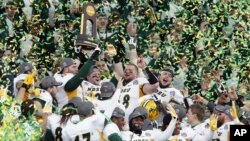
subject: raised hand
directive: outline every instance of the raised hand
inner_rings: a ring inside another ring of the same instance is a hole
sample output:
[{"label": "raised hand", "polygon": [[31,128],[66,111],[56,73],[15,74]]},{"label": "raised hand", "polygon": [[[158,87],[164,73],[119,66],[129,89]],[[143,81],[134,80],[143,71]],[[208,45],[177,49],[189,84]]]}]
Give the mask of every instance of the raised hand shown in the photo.
[{"label": "raised hand", "polygon": [[176,119],[178,116],[174,108],[169,104],[165,105],[167,106],[168,111],[171,115],[172,117]]},{"label": "raised hand", "polygon": [[239,121],[237,113],[236,104],[235,106],[235,101],[232,101],[232,107],[230,109],[230,113],[234,121],[238,123]]},{"label": "raised hand", "polygon": [[30,85],[34,82],[35,72],[30,73],[32,74],[27,74],[25,78],[23,83],[29,86]]},{"label": "raised hand", "polygon": [[220,76],[221,78],[220,72],[215,70],[211,70],[213,71],[211,72],[213,75],[216,81],[220,81]]},{"label": "raised hand", "polygon": [[236,88],[234,86],[230,86],[232,87],[229,87],[228,92],[228,96],[229,96],[231,100],[237,100],[238,98],[236,91]]},{"label": "raised hand", "polygon": [[211,81],[207,78],[204,78],[201,83],[201,88],[203,91],[208,90],[210,82]]},{"label": "raised hand", "polygon": [[98,61],[100,53],[101,53],[101,49],[98,47],[96,47],[94,51],[90,57],[90,59],[97,61]]},{"label": "raised hand", "polygon": [[100,47],[98,45],[95,49],[95,51],[101,51]]},{"label": "raised hand", "polygon": [[117,53],[117,52],[115,47],[111,44],[109,44],[108,46],[107,44],[106,50],[107,54],[111,57],[112,57],[118,54]]},{"label": "raised hand", "polygon": [[146,64],[143,58],[144,57],[139,57],[141,58],[138,58],[137,62],[137,66],[142,69],[146,68]]},{"label": "raised hand", "polygon": [[159,58],[161,54],[161,50],[159,48],[159,51],[155,52],[153,56],[154,60],[155,59]]},{"label": "raised hand", "polygon": [[203,98],[203,97],[198,94],[194,94],[193,97],[193,101],[196,102],[202,102]]},{"label": "raised hand", "polygon": [[79,11],[79,0],[75,0],[72,4],[71,2],[70,9],[70,13],[74,14],[72,13],[78,13]]},{"label": "raised hand", "polygon": [[179,63],[181,67],[184,71],[188,71],[188,67],[186,58],[184,57],[182,57]]},{"label": "raised hand", "polygon": [[135,49],[137,45],[135,39],[134,38],[130,38],[130,41],[129,39],[128,43],[130,49]]},{"label": "raised hand", "polygon": [[81,46],[76,46],[74,47],[75,53],[80,53],[81,51]]},{"label": "raised hand", "polygon": [[137,27],[136,23],[130,22],[127,24],[126,30],[127,28],[127,34],[131,37],[135,37],[137,33]]},{"label": "raised hand", "polygon": [[213,132],[217,130],[217,121],[218,117],[214,114],[213,113],[210,117],[209,124],[211,131],[213,131]]},{"label": "raised hand", "polygon": [[184,87],[182,91],[184,97],[188,97],[189,95],[189,91],[188,87]]}]

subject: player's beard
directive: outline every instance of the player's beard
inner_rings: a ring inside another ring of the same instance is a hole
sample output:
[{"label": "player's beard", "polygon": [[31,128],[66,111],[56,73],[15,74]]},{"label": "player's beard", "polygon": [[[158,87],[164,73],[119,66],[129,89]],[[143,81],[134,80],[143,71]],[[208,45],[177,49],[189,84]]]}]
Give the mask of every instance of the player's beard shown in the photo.
[{"label": "player's beard", "polygon": [[142,133],[142,127],[137,124],[133,124],[131,121],[129,124],[130,131],[136,134],[137,134],[141,135]]},{"label": "player's beard", "polygon": [[124,79],[123,84],[123,86],[126,86],[129,82],[133,81],[130,79]]},{"label": "player's beard", "polygon": [[159,80],[159,87],[162,88],[167,88],[171,85],[170,84],[166,85],[163,85]]}]

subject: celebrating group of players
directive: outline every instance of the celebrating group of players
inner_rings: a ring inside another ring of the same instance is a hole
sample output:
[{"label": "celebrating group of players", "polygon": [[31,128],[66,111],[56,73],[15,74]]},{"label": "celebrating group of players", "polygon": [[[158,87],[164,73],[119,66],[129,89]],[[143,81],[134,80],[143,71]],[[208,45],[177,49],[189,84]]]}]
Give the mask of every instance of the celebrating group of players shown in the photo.
[{"label": "celebrating group of players", "polygon": [[[24,63],[19,66],[20,75],[15,78],[15,98],[18,102],[22,102],[21,110],[21,114],[27,117],[34,116],[42,129],[40,139],[45,140],[82,140],[95,141],[104,140],[117,141],[121,140],[128,141],[148,141],[153,140],[157,141],[176,140],[210,140],[215,139],[226,140],[228,137],[229,125],[234,124],[241,124],[237,116],[236,106],[233,100],[231,106],[219,104],[213,106],[209,102],[205,104],[205,100],[200,97],[194,101],[188,96],[188,90],[186,89],[182,92],[171,85],[175,73],[171,67],[167,67],[161,70],[157,75],[151,72],[142,58],[137,57],[137,64],[129,64],[123,65],[120,61],[115,61],[114,66],[114,75],[110,80],[106,79],[102,80],[100,74],[103,68],[98,67],[97,64],[100,53],[100,49],[97,47],[88,60],[81,66],[79,61],[68,58],[63,58],[58,65],[58,72],[51,76],[45,76],[39,83],[40,88],[34,88],[36,82],[34,70],[33,66],[28,63]],[[220,95],[225,95],[227,91],[222,91]],[[199,98],[203,100],[198,101]]]}]

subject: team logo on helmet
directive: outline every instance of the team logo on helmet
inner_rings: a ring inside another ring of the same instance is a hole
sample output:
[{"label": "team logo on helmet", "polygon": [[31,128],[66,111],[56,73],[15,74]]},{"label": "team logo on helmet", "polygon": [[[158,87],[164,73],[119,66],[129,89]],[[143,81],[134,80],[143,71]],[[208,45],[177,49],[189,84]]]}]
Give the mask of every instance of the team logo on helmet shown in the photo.
[{"label": "team logo on helmet", "polygon": [[147,109],[148,116],[147,118],[151,121],[152,121],[158,118],[158,117],[160,113],[157,105],[153,99],[151,99],[143,101],[140,105],[144,107],[145,107],[146,111]]}]

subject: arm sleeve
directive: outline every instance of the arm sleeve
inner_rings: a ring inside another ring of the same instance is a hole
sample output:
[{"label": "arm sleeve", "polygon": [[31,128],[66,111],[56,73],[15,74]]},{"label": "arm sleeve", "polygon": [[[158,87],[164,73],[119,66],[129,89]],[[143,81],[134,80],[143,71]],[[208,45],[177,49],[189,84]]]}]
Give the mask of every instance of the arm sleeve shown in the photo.
[{"label": "arm sleeve", "polygon": [[122,141],[122,140],[119,134],[120,134],[120,131],[116,124],[107,119],[103,114],[99,113],[98,116],[97,120],[97,124],[96,127],[100,129],[98,130],[102,129],[103,134],[105,139],[108,139],[110,141]]},{"label": "arm sleeve", "polygon": [[45,135],[44,140],[49,141],[54,141],[54,138],[51,130],[49,129],[47,129],[45,133]]},{"label": "arm sleeve", "polygon": [[177,120],[173,118],[172,119],[169,125],[159,136],[155,137],[154,138],[155,141],[166,141],[167,140],[172,136],[176,123]]},{"label": "arm sleeve", "polygon": [[118,81],[115,76],[113,76],[110,81],[117,87]]},{"label": "arm sleeve", "polygon": [[68,92],[75,90],[80,84],[81,86],[81,84],[84,79],[88,74],[90,68],[94,63],[94,61],[90,60],[88,60],[81,68],[77,74],[67,82],[64,88],[65,91]]},{"label": "arm sleeve", "polygon": [[116,139],[118,135],[120,138],[119,133],[120,135],[120,130],[119,129],[115,123],[110,122],[108,125],[106,125],[103,131],[104,137],[107,137],[105,138],[110,139],[111,136],[113,139],[113,135]]},{"label": "arm sleeve", "polygon": [[122,138],[116,133],[114,133],[108,136],[109,141],[122,141]]},{"label": "arm sleeve", "polygon": [[187,98],[185,96],[184,101],[184,103],[187,110],[189,109],[189,106]]},{"label": "arm sleeve", "polygon": [[152,84],[154,84],[158,82],[158,80],[156,76],[150,71],[148,67],[147,67],[142,71],[146,74],[144,75],[147,75],[149,83]]}]

